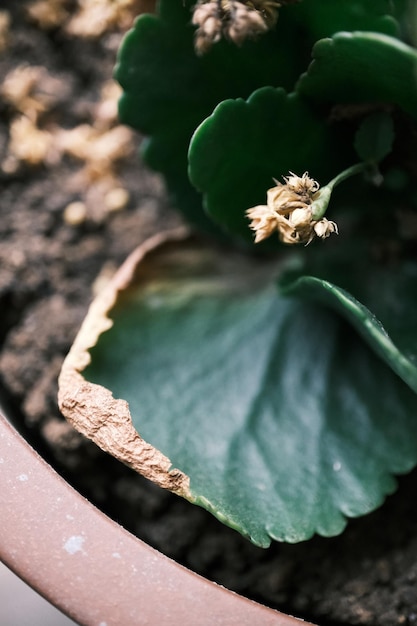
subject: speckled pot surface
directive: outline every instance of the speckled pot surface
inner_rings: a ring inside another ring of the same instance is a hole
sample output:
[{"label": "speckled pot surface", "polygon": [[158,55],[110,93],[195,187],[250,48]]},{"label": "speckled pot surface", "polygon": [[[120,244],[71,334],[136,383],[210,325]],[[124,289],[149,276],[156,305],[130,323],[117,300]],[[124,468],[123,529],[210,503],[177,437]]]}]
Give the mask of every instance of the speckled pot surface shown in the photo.
[{"label": "speckled pot surface", "polygon": [[83,626],[139,626],[147,624],[178,626],[255,626],[296,626],[300,621],[259,605],[206,580],[181,566],[134,537],[99,511],[67,484],[27,443],[0,413],[0,488],[3,504],[0,510],[0,559],[32,587],[66,614]]}]

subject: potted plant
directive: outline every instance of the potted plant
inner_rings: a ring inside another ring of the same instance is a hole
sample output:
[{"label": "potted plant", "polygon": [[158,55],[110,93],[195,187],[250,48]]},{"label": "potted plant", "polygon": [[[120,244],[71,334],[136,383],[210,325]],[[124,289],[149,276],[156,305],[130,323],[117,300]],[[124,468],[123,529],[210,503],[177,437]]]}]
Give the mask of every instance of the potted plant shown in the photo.
[{"label": "potted plant", "polygon": [[[0,395],[0,480],[3,497],[0,557],[17,574],[68,615],[83,624],[212,623],[213,619],[235,623],[293,624],[293,620],[237,596],[190,573],[128,534],[73,490],[15,430],[15,426],[72,483],[68,463],[72,447],[81,441],[50,414],[46,395],[54,392],[54,383],[46,394],[46,386],[36,381],[35,359],[49,380],[57,356],[70,335],[60,325],[77,323],[69,310],[74,301],[66,270],[59,277],[61,253],[68,269],[72,264],[70,248],[82,259],[83,271],[93,276],[97,269],[77,242],[92,243],[97,230],[102,238],[110,223],[129,222],[129,212],[117,214],[117,206],[110,207],[109,218],[90,213],[91,203],[87,193],[78,200],[74,193],[85,184],[85,176],[94,174],[88,190],[98,192],[105,179],[104,193],[123,198],[120,182],[114,175],[112,141],[102,141],[103,136],[111,139],[113,100],[107,95],[109,72],[102,57],[111,57],[112,47],[93,38],[111,39],[116,7],[79,2],[79,13],[70,14],[68,3],[45,3],[41,1],[14,5],[0,13],[0,43],[5,79],[1,86],[1,106],[8,124],[1,128],[2,148],[7,146],[1,164],[2,194],[2,241],[0,283],[2,352]],[[64,112],[67,124],[81,87],[75,80],[78,71],[89,90],[83,106],[74,116],[80,126],[75,128],[74,137],[81,130],[89,134],[90,156],[73,140],[62,146],[62,131],[56,124]],[[99,157],[108,169],[97,176],[92,144],[96,139],[102,143]],[[155,178],[149,175],[138,182],[145,199],[150,187],[155,198]],[[24,368],[20,368],[12,347],[15,340],[25,349]],[[38,314],[45,302],[48,313],[43,317],[52,332],[44,338]],[[29,349],[30,331],[24,321],[31,318],[28,326],[36,326],[37,345]],[[41,267],[51,269],[60,286],[55,291]],[[115,136],[123,144],[117,150],[127,152],[126,133],[117,128]],[[54,222],[55,242],[46,233],[62,210],[62,221]],[[93,117],[91,127],[84,122],[88,102]],[[95,107],[88,99],[103,90],[103,94]],[[124,25],[132,7],[126,4],[121,17]],[[81,65],[89,53],[96,61],[89,66]],[[103,12],[110,24],[103,36]],[[48,178],[62,181],[48,190]],[[36,257],[32,256],[43,234],[44,238]],[[36,414],[43,414],[40,427],[33,419]],[[69,462],[74,476],[78,471],[73,459]],[[55,456],[67,452],[66,464]],[[56,351],[54,358],[47,357],[48,347]],[[71,72],[62,68],[70,57]],[[60,308],[70,293],[66,311]],[[133,2],[135,9],[150,2]],[[18,386],[25,386],[23,401]],[[43,202],[36,206],[40,191]],[[13,225],[19,224],[17,239]],[[79,277],[77,281],[77,300],[80,289]],[[77,158],[84,168],[80,173]],[[50,53],[58,47],[61,54]]]},{"label": "potted plant", "polygon": [[[143,16],[125,40],[116,74],[125,91],[120,107],[122,118],[149,136],[143,156],[151,166],[162,172],[175,203],[202,237],[181,228],[142,244],[95,301],[61,373],[60,404],[68,420],[107,451],[163,486],[203,507],[262,547],[274,539],[295,543],[318,533],[328,537],[343,531],[347,519],[373,510],[394,488],[393,477],[415,466],[413,415],[415,380],[412,343],[413,247],[409,226],[413,210],[414,51],[406,3],[345,2],[334,11],[330,2],[200,2],[195,5],[172,0],[160,2],[158,16]],[[314,62],[308,67],[312,45]]]},{"label": "potted plant", "polygon": [[[262,547],[269,547],[271,541],[302,542],[316,533],[331,537],[343,531],[348,517],[357,517],[376,508],[393,489],[392,475],[409,471],[417,461],[414,442],[414,406],[417,381],[412,349],[413,325],[409,311],[414,281],[411,252],[402,214],[392,218],[395,202],[411,203],[413,166],[409,145],[413,141],[416,52],[406,40],[407,6],[395,2],[390,9],[363,1],[342,3],[335,12],[327,2],[202,1],[195,4],[161,0],[158,15],[141,16],[123,44],[115,74],[125,91],[120,104],[121,119],[149,135],[143,158],[162,172],[179,208],[196,225],[210,233],[212,239],[199,239],[182,232],[155,238],[140,247],[93,305],[60,376],[60,405],[65,415],[82,433],[150,479],[206,509]],[[394,258],[385,258],[393,239],[398,243]]]}]

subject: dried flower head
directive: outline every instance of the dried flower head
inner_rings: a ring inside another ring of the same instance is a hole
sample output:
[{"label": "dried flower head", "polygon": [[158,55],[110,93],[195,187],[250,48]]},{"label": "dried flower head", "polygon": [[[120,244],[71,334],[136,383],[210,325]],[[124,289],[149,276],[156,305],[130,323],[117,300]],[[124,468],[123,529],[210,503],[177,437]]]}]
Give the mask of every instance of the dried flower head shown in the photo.
[{"label": "dried flower head", "polygon": [[307,172],[300,177],[290,172],[290,176],[284,178],[285,184],[277,182],[276,186],[267,191],[267,204],[250,208],[246,212],[247,217],[251,220],[250,227],[255,233],[255,244],[277,232],[281,241],[288,244],[303,243],[307,245],[317,236],[321,238],[327,238],[333,233],[338,233],[337,224],[324,218],[315,220],[313,210],[314,202],[318,200],[320,195],[319,185],[314,179],[310,178]]},{"label": "dried flower head", "polygon": [[197,28],[195,35],[195,48],[198,54],[203,54],[209,50],[213,44],[218,42],[222,38],[227,39],[240,46],[246,39],[254,38],[268,30],[275,25],[278,17],[278,9],[283,2],[272,0],[199,0],[194,8],[192,22]]},{"label": "dried flower head", "polygon": [[278,20],[278,10],[283,3],[282,1],[270,0],[249,0],[248,4],[261,13],[268,27],[269,28],[273,28]]},{"label": "dried flower head", "polygon": [[278,230],[277,225],[280,216],[266,205],[258,205],[246,211],[246,215],[251,221],[250,228],[255,231],[255,244],[269,237],[274,231]]},{"label": "dried flower head", "polygon": [[292,191],[301,197],[307,202],[311,201],[312,196],[319,190],[319,185],[316,181],[309,177],[306,171],[301,178],[291,172],[289,177],[283,177],[286,182],[286,186]]}]

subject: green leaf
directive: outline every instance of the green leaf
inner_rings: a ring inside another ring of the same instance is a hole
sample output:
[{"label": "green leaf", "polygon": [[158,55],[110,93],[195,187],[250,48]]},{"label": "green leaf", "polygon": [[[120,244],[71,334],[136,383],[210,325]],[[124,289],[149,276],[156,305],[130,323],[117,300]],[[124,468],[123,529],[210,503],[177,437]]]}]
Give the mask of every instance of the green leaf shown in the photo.
[{"label": "green leaf", "polygon": [[212,229],[201,208],[201,199],[189,182],[187,175],[187,153],[190,139],[194,131],[219,103],[228,98],[247,97],[258,88],[269,85],[291,90],[310,59],[311,48],[317,37],[316,25],[320,24],[320,34],[328,36],[341,28],[348,30],[352,27],[394,33],[392,19],[382,14],[387,10],[385,0],[338,1],[338,11],[334,11],[325,0],[304,1],[300,6],[282,7],[276,30],[238,47],[223,41],[215,45],[209,53],[201,57],[196,56],[193,45],[194,30],[190,23],[192,2],[180,0],[160,0],[159,15],[142,15],[122,43],[115,75],[125,91],[120,102],[120,119],[150,137],[143,146],[143,157],[151,167],[163,173],[175,203],[191,222],[205,229]]},{"label": "green leaf", "polygon": [[392,281],[388,279],[386,273],[382,277],[380,272],[375,274],[374,279],[377,283],[379,293],[374,294],[374,305],[378,304],[375,300],[375,294],[379,301],[379,309],[387,294],[387,285],[391,288],[390,292],[391,296],[387,303],[391,305],[388,310],[385,302],[385,319],[388,327],[393,327],[394,334],[397,344],[393,340],[388,333],[387,329],[376,315],[345,290],[330,282],[311,276],[304,276],[292,281],[285,280],[281,282],[282,292],[287,295],[297,295],[324,303],[339,311],[354,326],[375,352],[381,358],[417,393],[417,367],[415,361],[417,354],[417,322],[411,312],[415,310],[413,305],[417,296],[417,267],[413,267],[412,280],[404,280],[407,274],[401,273],[401,277],[411,289],[406,291],[402,287],[399,300],[395,298],[395,286]]},{"label": "green leaf", "polygon": [[384,112],[380,112],[372,114],[365,119],[360,126],[356,134],[354,144],[357,154],[364,162],[377,163],[382,160],[391,152],[394,140],[394,129],[392,117],[388,114]]},{"label": "green leaf", "polygon": [[294,7],[294,13],[295,19],[299,19],[308,29],[315,40],[327,37],[339,31],[353,31],[358,30],[378,32],[393,36],[398,35],[398,24],[392,16],[393,12],[393,3],[389,0],[336,0],[304,0]]},{"label": "green leaf", "polygon": [[201,201],[187,178],[187,153],[190,139],[197,125],[211,113],[217,104],[226,98],[239,96],[246,97],[255,89],[266,84],[274,84],[292,87],[305,65],[300,59],[300,49],[283,15],[279,25],[279,36],[274,32],[239,47],[223,41],[213,47],[212,51],[201,57],[196,56],[193,43],[194,29],[191,25],[190,2],[184,3],[180,0],[160,0],[159,15],[144,15],[137,20],[134,29],[127,34],[120,50],[115,75],[124,90],[119,109],[121,121],[150,136],[143,149],[144,160],[153,168],[163,173],[177,206],[194,223],[206,229],[209,223],[201,209]]},{"label": "green leaf", "polygon": [[91,350],[92,362],[85,373],[89,381],[107,386],[117,398],[127,399],[135,426],[140,435],[169,457],[173,465],[190,476],[191,499],[261,546],[268,546],[271,538],[295,543],[318,533],[327,537],[342,532],[348,517],[361,515],[376,508],[396,487],[392,475],[410,470],[417,463],[417,396],[368,348],[351,327],[332,311],[298,299],[285,298],[276,290],[277,266],[236,254],[226,254],[193,241],[155,255],[136,270],[136,284],[121,292],[111,312],[112,328],[101,336],[96,347]]},{"label": "green leaf", "polygon": [[254,240],[245,213],[246,209],[266,202],[266,190],[274,185],[274,178],[281,181],[291,171],[301,176],[307,170],[312,177],[321,182],[327,182],[345,166],[351,155],[349,144],[346,140],[346,153],[343,152],[343,141],[336,127],[331,127],[295,94],[288,95],[281,89],[266,87],[255,92],[246,102],[240,99],[226,101],[219,105],[208,119],[204,121],[194,134],[189,150],[189,170],[190,180],[204,195],[205,208],[214,220],[230,231],[250,241]]},{"label": "green leaf", "polygon": [[313,48],[313,61],[307,73],[302,76],[296,88],[298,93],[316,102],[332,104],[365,103],[392,103],[397,105],[413,117],[417,119],[417,51],[396,39],[381,34],[360,32],[353,33],[339,33],[330,38],[319,41]]}]

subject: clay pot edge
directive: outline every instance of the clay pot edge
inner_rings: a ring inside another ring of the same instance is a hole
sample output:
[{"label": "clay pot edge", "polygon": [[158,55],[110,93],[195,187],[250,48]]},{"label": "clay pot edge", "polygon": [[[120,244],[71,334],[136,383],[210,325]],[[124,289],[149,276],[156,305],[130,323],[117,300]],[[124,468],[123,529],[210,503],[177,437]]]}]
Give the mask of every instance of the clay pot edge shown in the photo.
[{"label": "clay pot edge", "polygon": [[290,617],[242,597],[186,569],[133,536],[97,509],[64,481],[30,446],[7,421],[0,406],[0,489],[3,496],[3,505],[0,509],[0,559],[20,577],[60,610],[83,626],[139,626],[147,624],[178,626],[254,626],[296,626],[303,621]]}]

